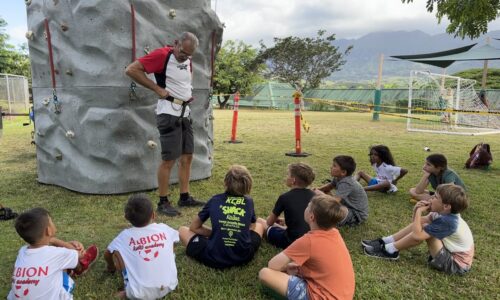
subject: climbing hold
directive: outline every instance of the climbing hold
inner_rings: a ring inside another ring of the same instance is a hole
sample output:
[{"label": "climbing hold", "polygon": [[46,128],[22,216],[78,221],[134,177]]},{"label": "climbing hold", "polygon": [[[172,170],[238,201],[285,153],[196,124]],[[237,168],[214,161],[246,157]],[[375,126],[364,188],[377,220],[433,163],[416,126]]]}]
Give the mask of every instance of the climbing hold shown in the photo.
[{"label": "climbing hold", "polygon": [[69,28],[67,24],[64,23],[60,25],[62,31],[64,32],[68,30]]},{"label": "climbing hold", "polygon": [[30,5],[32,1],[30,0],[25,0],[25,3],[28,7]]},{"label": "climbing hold", "polygon": [[70,138],[74,138],[75,134],[73,131],[69,130],[66,132],[66,137]]},{"label": "climbing hold", "polygon": [[175,9],[170,9],[169,13],[169,17],[172,19],[176,17],[176,13]]},{"label": "climbing hold", "polygon": [[28,40],[32,40],[34,39],[34,35],[33,31],[27,31],[25,35],[25,36]]},{"label": "climbing hold", "polygon": [[156,148],[157,146],[157,145],[154,141],[150,140],[147,142],[148,147],[152,149]]},{"label": "climbing hold", "polygon": [[46,98],[42,101],[43,105],[47,106],[50,102],[50,98]]},{"label": "climbing hold", "polygon": [[56,159],[58,160],[62,160],[62,153],[58,152],[55,156]]},{"label": "climbing hold", "polygon": [[68,71],[67,69],[65,73],[70,76],[74,75],[73,74],[72,70],[68,69]]}]

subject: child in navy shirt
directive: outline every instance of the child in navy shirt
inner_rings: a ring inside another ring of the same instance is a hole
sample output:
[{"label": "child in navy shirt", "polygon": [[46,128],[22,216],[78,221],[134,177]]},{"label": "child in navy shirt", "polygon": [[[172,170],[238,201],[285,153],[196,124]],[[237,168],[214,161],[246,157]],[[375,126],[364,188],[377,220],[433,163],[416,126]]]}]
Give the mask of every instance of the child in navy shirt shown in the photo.
[{"label": "child in navy shirt", "polygon": [[[179,230],[181,243],[186,247],[186,254],[207,266],[218,269],[222,269],[245,264],[252,260],[260,245],[264,227],[256,222],[253,199],[248,196],[252,186],[252,177],[245,166],[233,165],[226,174],[224,181],[226,189],[224,193],[213,196],[193,220],[189,227],[181,226]],[[211,220],[212,228],[202,225],[209,219]]]}]

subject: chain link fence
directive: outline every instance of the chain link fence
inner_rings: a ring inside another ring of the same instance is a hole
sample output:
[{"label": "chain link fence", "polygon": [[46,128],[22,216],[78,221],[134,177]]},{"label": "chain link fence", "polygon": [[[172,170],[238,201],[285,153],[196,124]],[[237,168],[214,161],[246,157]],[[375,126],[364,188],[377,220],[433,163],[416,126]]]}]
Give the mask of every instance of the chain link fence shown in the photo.
[{"label": "chain link fence", "polygon": [[6,74],[0,73],[0,106],[3,112],[12,113],[27,113],[29,109],[29,100],[28,81],[26,77],[17,75]]}]

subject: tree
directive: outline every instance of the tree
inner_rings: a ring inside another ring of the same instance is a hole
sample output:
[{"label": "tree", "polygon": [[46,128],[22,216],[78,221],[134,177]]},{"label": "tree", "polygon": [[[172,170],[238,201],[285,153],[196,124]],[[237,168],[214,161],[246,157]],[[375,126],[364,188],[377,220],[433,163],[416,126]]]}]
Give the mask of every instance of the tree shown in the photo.
[{"label": "tree", "polygon": [[335,39],[335,35],[324,36],[326,32],[325,30],[319,30],[315,38],[308,37],[304,38],[295,37],[291,36],[283,38],[274,38],[275,45],[269,49],[261,42],[259,57],[261,60],[266,62],[269,71],[266,75],[294,85],[298,85],[303,89],[309,89],[316,88],[320,85],[321,80],[329,76],[340,68],[345,62],[342,58],[349,53],[353,46],[349,46],[342,54],[332,43]]},{"label": "tree", "polygon": [[0,73],[8,73],[25,76],[31,79],[31,70],[29,58],[26,44],[22,45],[20,49],[16,49],[13,45],[8,44],[7,41],[9,37],[5,32],[5,28],[8,24],[0,17]]},{"label": "tree", "polygon": [[[461,71],[452,75],[458,77],[476,80],[478,87],[475,88],[480,89],[480,84],[482,80],[483,72],[483,68],[477,68],[475,69],[470,69]],[[500,89],[500,69],[496,68],[489,68],[488,70],[486,86],[490,89]]]},{"label": "tree", "polygon": [[[488,27],[488,23],[495,20],[499,16],[500,8],[500,0],[478,0],[474,1],[468,0],[427,0],[426,7],[428,12],[432,13],[435,9],[438,22],[439,24],[444,16],[450,21],[450,23],[445,31],[450,34],[461,37],[462,39],[466,37],[475,38],[479,37],[482,33],[487,33]],[[413,0],[400,0],[404,3],[408,3],[413,2]]]},{"label": "tree", "polygon": [[240,41],[238,43],[228,39],[218,53],[215,63],[215,70],[213,87],[215,92],[219,94],[224,94],[223,101],[218,95],[218,102],[221,108],[225,108],[231,94],[237,91],[243,94],[251,93],[253,85],[261,81],[260,72],[264,69],[265,65],[256,62],[257,50],[246,44]]}]

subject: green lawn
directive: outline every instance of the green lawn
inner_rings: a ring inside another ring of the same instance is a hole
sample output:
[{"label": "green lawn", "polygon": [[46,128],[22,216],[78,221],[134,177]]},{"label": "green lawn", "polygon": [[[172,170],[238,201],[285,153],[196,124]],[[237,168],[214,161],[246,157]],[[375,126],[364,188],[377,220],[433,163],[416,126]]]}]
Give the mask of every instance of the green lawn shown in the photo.
[{"label": "green lawn", "polygon": [[[215,143],[213,176],[209,179],[191,183],[191,190],[194,195],[204,200],[223,191],[223,176],[230,164],[242,164],[247,166],[254,178],[253,198],[258,216],[265,217],[271,210],[279,194],[287,190],[283,182],[288,163],[302,161],[311,164],[316,172],[315,187],[328,178],[332,156],[340,154],[351,154],[358,163],[358,170],[370,170],[367,153],[370,145],[382,143],[390,147],[397,164],[408,169],[410,173],[398,183],[400,191],[395,194],[369,193],[370,216],[367,222],[355,228],[342,228],[341,232],[350,251],[356,275],[356,299],[498,299],[500,292],[500,234],[498,205],[500,196],[500,139],[498,135],[477,137],[416,133],[407,133],[405,119],[382,116],[380,122],[372,122],[370,114],[350,113],[306,112],[304,116],[311,126],[310,132],[303,135],[303,151],[314,154],[306,158],[290,158],[283,153],[294,150],[293,111],[240,110],[238,138],[243,144],[229,144],[232,112],[216,110],[214,115]],[[402,253],[399,261],[393,262],[369,258],[362,253],[360,240],[389,234],[411,221],[411,208],[407,190],[418,182],[425,157],[430,153],[422,150],[426,146],[449,157],[449,165],[458,172],[468,187],[471,207],[462,214],[470,226],[475,237],[476,255],[472,271],[464,277],[448,276],[432,270],[426,264],[427,253],[424,245]],[[10,121],[4,120],[4,129],[0,136],[0,202],[18,212],[41,205],[50,211],[58,229],[58,237],[67,240],[77,239],[85,244],[96,243],[101,250],[128,224],[123,217],[123,207],[128,195],[94,196],[78,194],[56,186],[37,184],[35,148],[30,145],[30,128],[22,126],[23,118]],[[213,271],[187,258],[181,245],[176,248],[180,286],[167,298],[176,299],[268,299],[257,279],[258,272],[278,250],[264,243],[254,259],[248,266],[222,271]],[[103,273],[105,266],[102,255],[89,273],[76,280],[75,299],[110,299],[122,282],[118,276],[112,277]],[[6,295],[10,287],[10,276],[19,247],[24,244],[15,232],[12,221],[0,222],[0,297]],[[481,141],[490,142],[495,160],[490,171],[466,170],[462,167],[472,146]],[[159,217],[159,222],[164,222],[174,228],[189,224],[197,209],[182,209],[183,215],[175,218]],[[178,187],[173,185],[172,197],[178,198]],[[156,192],[149,192],[150,196],[156,201]]]}]

